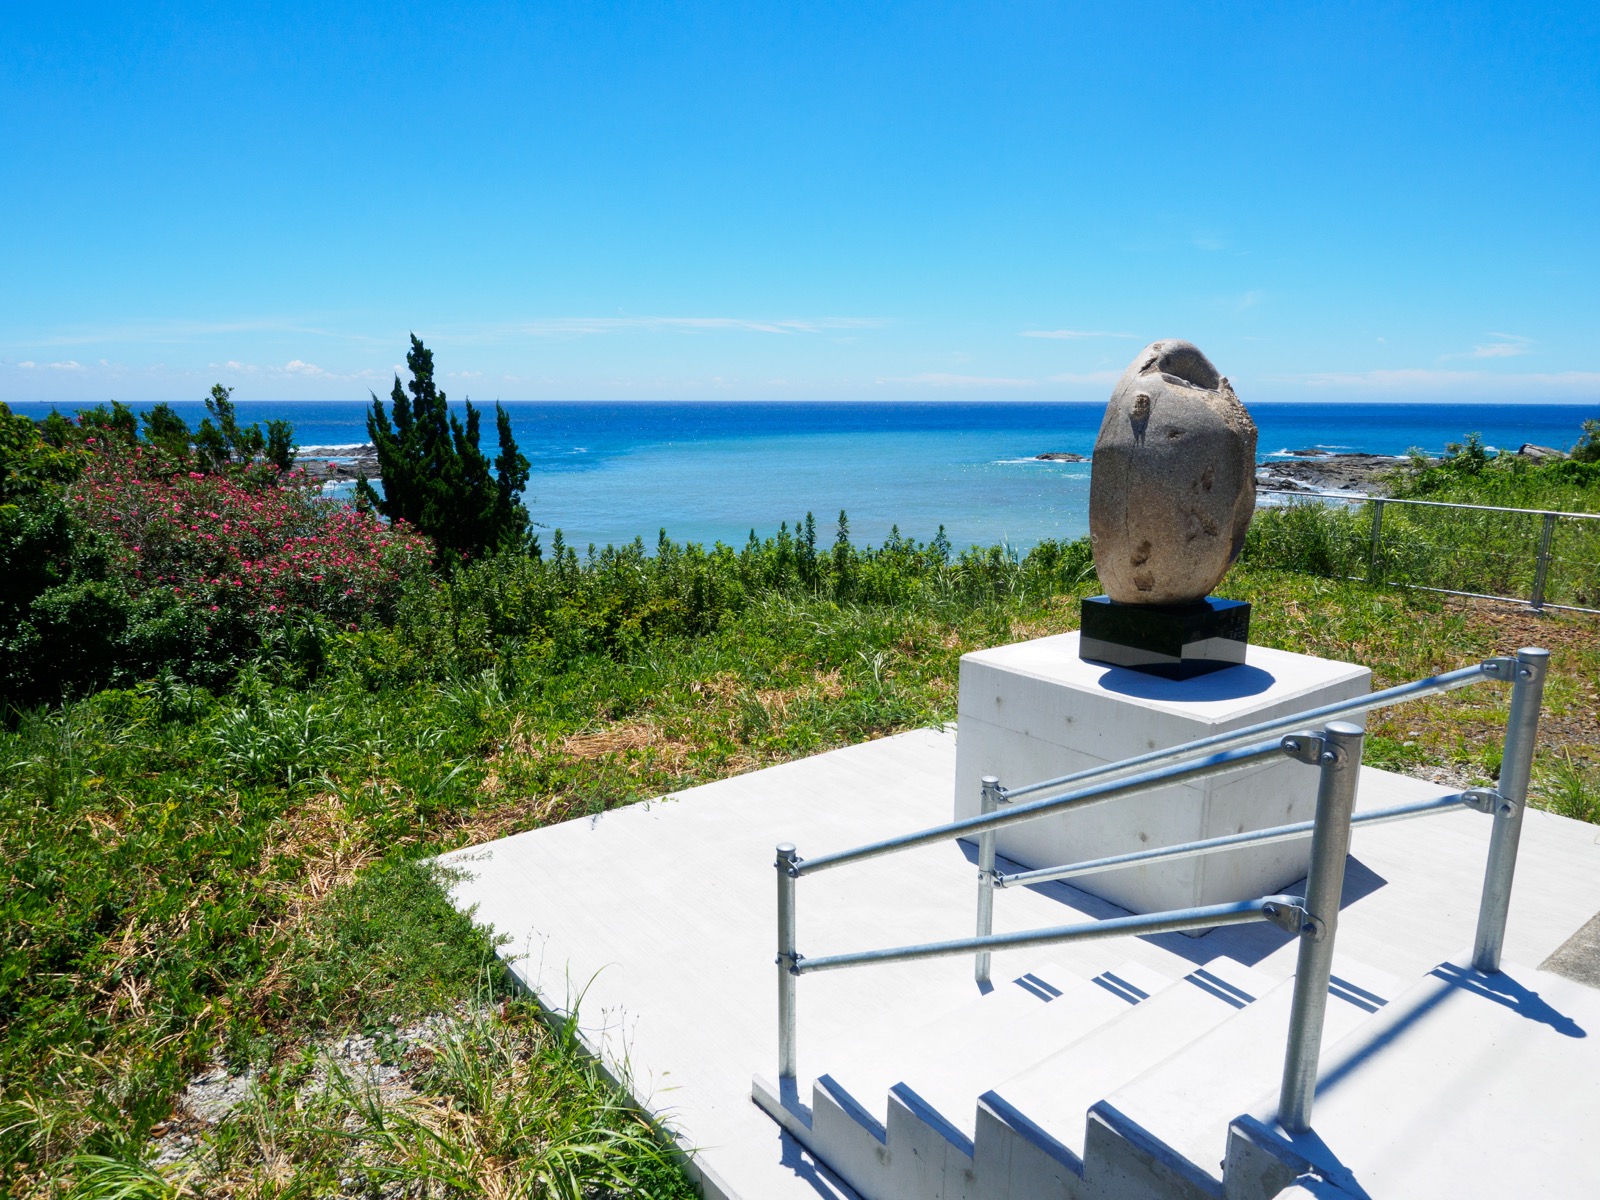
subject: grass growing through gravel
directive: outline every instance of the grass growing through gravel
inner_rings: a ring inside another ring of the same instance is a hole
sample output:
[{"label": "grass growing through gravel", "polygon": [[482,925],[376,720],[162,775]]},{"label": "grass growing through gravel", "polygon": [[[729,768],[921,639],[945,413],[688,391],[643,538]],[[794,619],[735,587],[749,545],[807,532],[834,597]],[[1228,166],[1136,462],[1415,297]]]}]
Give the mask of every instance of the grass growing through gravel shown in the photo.
[{"label": "grass growing through gravel", "polygon": [[[659,1144],[575,1050],[570,1030],[541,1025],[496,968],[489,940],[450,908],[423,860],[440,852],[885,734],[954,720],[958,657],[967,650],[1076,628],[1078,599],[1094,590],[1083,547],[1053,547],[1020,563],[999,552],[959,559],[853,555],[807,579],[769,552],[770,574],[639,558],[485,565],[413,595],[395,625],[328,637],[313,669],[262,657],[218,695],[169,676],[23,715],[0,735],[0,931],[0,1186],[10,1194],[296,1196],[336,1194],[686,1196],[692,1193]],[[1254,603],[1253,642],[1371,665],[1379,688],[1537,643],[1554,652],[1535,778],[1537,802],[1581,819],[1600,820],[1600,628],[1595,619],[1385,590],[1272,568],[1252,554],[1219,591]],[[1492,778],[1509,689],[1486,684],[1373,716],[1367,761],[1396,769]],[[250,1097],[214,1126],[174,1109],[189,1079],[212,1066],[255,1075]],[[399,1073],[377,1085],[328,1049],[359,1034]],[[156,1166],[182,1135],[188,1155]],[[425,1035],[397,1036],[423,1020]]]}]

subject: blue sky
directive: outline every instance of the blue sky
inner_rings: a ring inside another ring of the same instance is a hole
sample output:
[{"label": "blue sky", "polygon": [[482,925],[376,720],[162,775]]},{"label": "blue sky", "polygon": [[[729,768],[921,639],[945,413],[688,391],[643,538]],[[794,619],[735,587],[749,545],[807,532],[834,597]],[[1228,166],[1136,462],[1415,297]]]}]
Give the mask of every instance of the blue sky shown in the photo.
[{"label": "blue sky", "polygon": [[912,4],[11,4],[0,32],[0,401],[198,400],[218,380],[247,400],[356,399],[386,387],[413,329],[428,342],[451,394],[479,399],[1100,399],[1143,342],[1168,335],[1197,341],[1249,400],[1600,400],[1600,4]]}]

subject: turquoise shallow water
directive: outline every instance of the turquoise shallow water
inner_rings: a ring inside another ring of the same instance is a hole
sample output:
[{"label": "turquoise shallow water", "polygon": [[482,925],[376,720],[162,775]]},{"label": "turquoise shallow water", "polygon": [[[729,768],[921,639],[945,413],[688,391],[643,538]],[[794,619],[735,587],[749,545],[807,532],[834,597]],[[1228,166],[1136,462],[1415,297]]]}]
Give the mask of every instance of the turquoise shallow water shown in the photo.
[{"label": "turquoise shallow water", "polygon": [[[879,542],[895,524],[906,535],[927,540],[942,525],[955,545],[1007,542],[1022,550],[1045,538],[1075,538],[1087,532],[1088,465],[1039,462],[1033,456],[1046,451],[1090,453],[1105,406],[1099,404],[971,403],[749,403],[510,403],[514,435],[533,466],[527,500],[534,518],[545,532],[558,528],[576,546],[654,539],[662,527],[676,540],[742,544],[752,528],[764,537],[812,512],[829,541],[842,507],[857,541]],[[1413,446],[1435,454],[1470,432],[1480,432],[1489,445],[1514,449],[1526,442],[1565,448],[1577,440],[1583,418],[1597,415],[1595,407],[1567,405],[1385,405],[1361,404],[1252,404],[1262,459],[1309,446],[1400,455]],[[242,420],[290,419],[302,446],[365,443],[366,403],[239,403]],[[201,403],[173,405],[193,426],[205,414]],[[38,418],[49,407],[17,403],[13,410]],[[485,423],[487,440],[493,440],[492,412]]]}]

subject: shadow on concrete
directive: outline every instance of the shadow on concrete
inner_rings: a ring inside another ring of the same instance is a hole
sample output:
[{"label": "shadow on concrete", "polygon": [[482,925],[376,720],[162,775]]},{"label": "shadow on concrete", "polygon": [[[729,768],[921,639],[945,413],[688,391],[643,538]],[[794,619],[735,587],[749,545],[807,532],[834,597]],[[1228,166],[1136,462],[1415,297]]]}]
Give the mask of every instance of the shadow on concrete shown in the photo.
[{"label": "shadow on concrete", "polygon": [[782,1149],[780,1162],[799,1179],[810,1186],[818,1196],[831,1200],[858,1200],[858,1194],[804,1148],[799,1141],[787,1132],[781,1132],[780,1137]]},{"label": "shadow on concrete", "polygon": [[1347,1195],[1355,1200],[1372,1200],[1371,1194],[1358,1182],[1352,1169],[1348,1167],[1325,1141],[1312,1130],[1300,1135],[1284,1135],[1297,1152],[1314,1165],[1316,1170],[1325,1182],[1338,1190],[1335,1194],[1342,1196]]},{"label": "shadow on concrete", "polygon": [[[1264,921],[1260,923],[1222,927],[1197,936],[1180,933],[1151,935],[1142,939],[1199,966],[1222,956],[1251,967],[1295,939],[1289,933]],[[1061,880],[1029,885],[1029,891],[1052,900],[1087,920],[1103,920],[1131,915],[1130,911]],[[1348,907],[1386,885],[1388,881],[1353,856],[1347,859],[1340,909]],[[1026,866],[997,853],[996,869],[1003,874],[1027,870]],[[1305,895],[1307,881],[1304,877],[1278,890],[1284,894]],[[958,844],[967,860],[976,866],[978,853],[975,843],[961,840]],[[996,902],[1003,903],[1004,889]]]},{"label": "shadow on concrete", "polygon": [[[1443,986],[1413,1004],[1377,1036],[1362,1043],[1320,1074],[1315,1095],[1320,1098],[1350,1079],[1360,1068],[1394,1045],[1447,1000],[1462,993],[1504,1006],[1524,1018],[1544,1024],[1562,1036],[1582,1039],[1588,1034],[1575,1020],[1551,1006],[1541,996],[1504,971],[1490,976],[1458,963],[1445,962],[1428,974]],[[1323,1138],[1313,1131],[1293,1135],[1274,1122],[1263,1125],[1273,1138],[1286,1144],[1330,1184],[1353,1197],[1369,1197],[1352,1170]]]},{"label": "shadow on concrete", "polygon": [[1503,1005],[1520,1015],[1547,1025],[1561,1035],[1576,1038],[1587,1037],[1586,1031],[1571,1018],[1553,1008],[1537,993],[1525,987],[1506,972],[1488,975],[1458,964],[1448,962],[1439,965],[1429,975],[1447,985],[1413,1006],[1378,1036],[1363,1043],[1339,1062],[1320,1073],[1316,1094],[1320,1096],[1340,1085],[1364,1065],[1397,1041],[1431,1012],[1459,991]]},{"label": "shadow on concrete", "polygon": [[1112,667],[1099,679],[1099,686],[1107,691],[1142,699],[1199,702],[1237,699],[1257,695],[1267,691],[1276,681],[1276,676],[1255,666],[1239,665],[1181,681],[1173,680],[1122,667]]},{"label": "shadow on concrete", "polygon": [[1504,970],[1490,976],[1452,962],[1439,965],[1428,974],[1474,995],[1505,1006],[1520,1016],[1545,1024],[1562,1036],[1584,1039],[1588,1034],[1577,1022],[1545,1002],[1540,994],[1525,987]]}]

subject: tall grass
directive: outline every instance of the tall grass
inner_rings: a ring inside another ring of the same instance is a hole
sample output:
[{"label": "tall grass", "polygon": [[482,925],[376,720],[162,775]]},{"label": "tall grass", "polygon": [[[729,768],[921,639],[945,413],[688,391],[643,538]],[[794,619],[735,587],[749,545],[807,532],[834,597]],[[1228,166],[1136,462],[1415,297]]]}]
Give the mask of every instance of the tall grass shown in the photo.
[{"label": "tall grass", "polygon": [[[1374,535],[1375,504],[1307,499],[1259,512],[1246,539],[1245,558],[1256,564],[1338,578],[1359,579],[1381,585],[1438,589],[1526,600],[1533,596],[1545,518],[1539,511],[1485,511],[1417,506],[1395,501],[1383,502],[1377,540]],[[1566,516],[1555,521],[1543,594],[1546,603],[1600,608],[1600,520]]]}]

